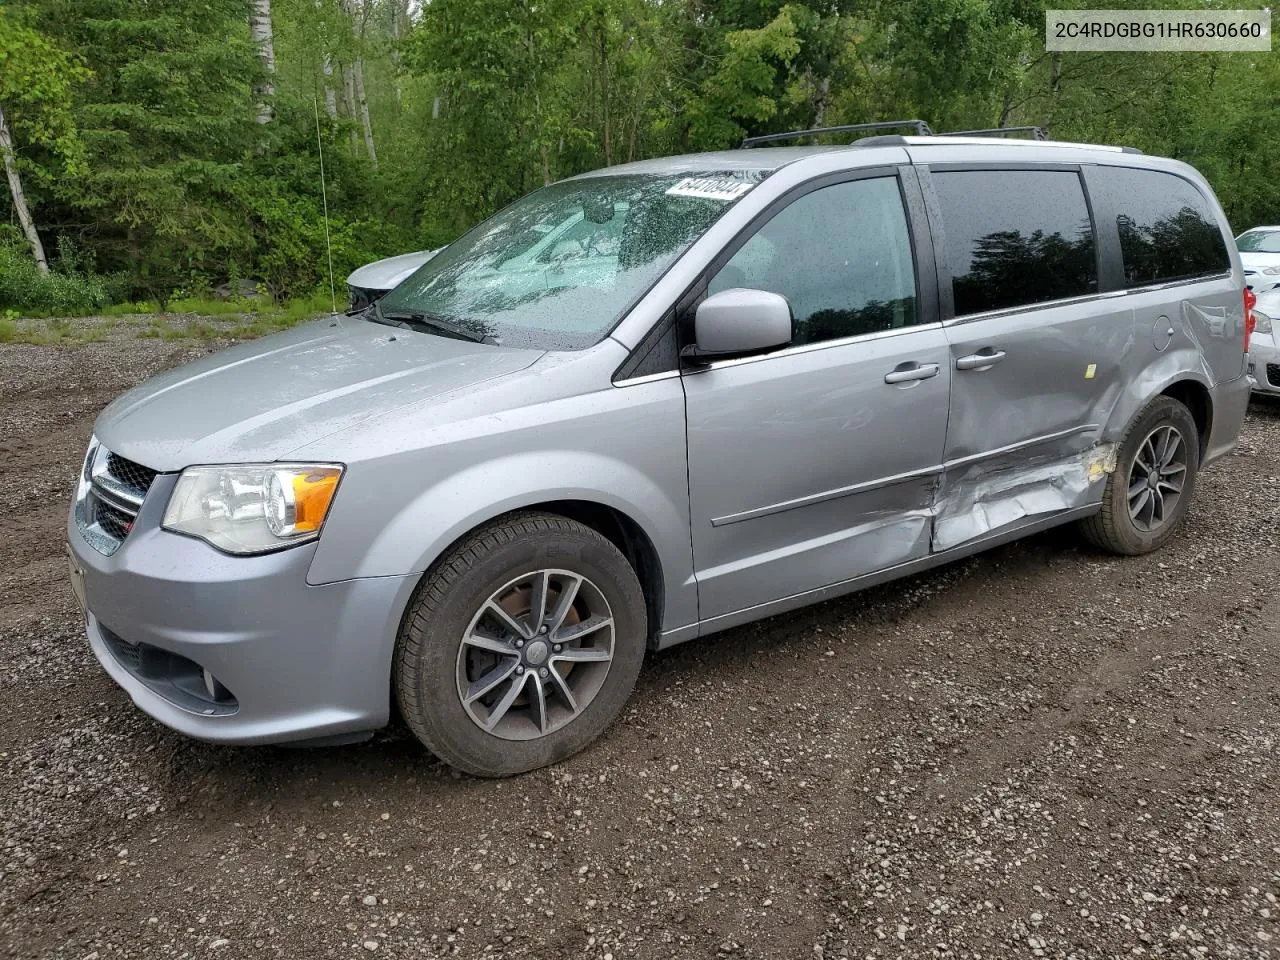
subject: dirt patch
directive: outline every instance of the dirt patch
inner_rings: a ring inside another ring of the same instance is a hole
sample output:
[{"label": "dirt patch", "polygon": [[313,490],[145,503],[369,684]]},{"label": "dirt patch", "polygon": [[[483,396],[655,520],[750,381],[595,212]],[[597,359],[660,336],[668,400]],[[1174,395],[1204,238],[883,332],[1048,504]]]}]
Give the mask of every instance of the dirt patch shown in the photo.
[{"label": "dirt patch", "polygon": [[593,748],[557,767],[503,783],[458,778],[395,729],[362,746],[317,750],[223,748],[188,741],[141,716],[90,656],[60,559],[67,502],[96,411],[130,384],[218,345],[115,336],[74,348],[0,346],[0,957],[23,957],[634,957],[1158,956],[1269,957],[1280,895],[1280,787],[1275,778],[1280,707],[1280,594],[1273,585],[1280,504],[1280,407],[1254,405],[1239,450],[1205,474],[1187,528],[1165,551],[1123,561],[1085,549],[1069,530],[1049,533],[932,573],[651,656],[629,710]]}]

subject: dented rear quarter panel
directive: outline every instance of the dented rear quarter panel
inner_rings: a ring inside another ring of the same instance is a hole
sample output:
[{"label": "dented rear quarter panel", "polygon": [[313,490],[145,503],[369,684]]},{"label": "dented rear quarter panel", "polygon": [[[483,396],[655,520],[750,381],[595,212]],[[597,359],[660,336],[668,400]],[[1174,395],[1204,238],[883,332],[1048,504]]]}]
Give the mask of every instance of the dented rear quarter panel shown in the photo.
[{"label": "dented rear quarter panel", "polygon": [[[954,362],[982,350],[1001,350],[1007,356],[988,369],[954,372],[944,465],[934,500],[933,550],[936,554],[1057,514],[1071,514],[1099,504],[1129,425],[1157,395],[1192,381],[1209,394],[1210,430],[1201,440],[1206,463],[1233,447],[1248,397],[1238,386],[1244,372],[1242,270],[1230,229],[1211,188],[1195,169],[1179,162],[1130,154],[1072,156],[1065,152],[1048,158],[1079,169],[1089,192],[1099,258],[1099,291],[1096,295],[944,321]],[[1130,289],[1124,282],[1116,216],[1092,171],[1106,165],[1162,171],[1182,177],[1208,198],[1231,262],[1228,274]],[[947,156],[975,169],[1005,165],[1006,158],[985,145]],[[939,251],[939,287],[946,291],[951,277]],[[942,220],[936,204],[929,210],[933,227]],[[916,163],[932,158],[927,151],[912,150]],[[938,248],[945,223],[933,233]]]}]

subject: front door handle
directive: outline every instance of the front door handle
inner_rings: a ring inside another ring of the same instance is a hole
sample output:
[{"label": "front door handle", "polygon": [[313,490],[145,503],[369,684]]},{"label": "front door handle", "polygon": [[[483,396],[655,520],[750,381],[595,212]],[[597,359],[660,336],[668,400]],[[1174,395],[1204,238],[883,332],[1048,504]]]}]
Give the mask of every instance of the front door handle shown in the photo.
[{"label": "front door handle", "polygon": [[884,383],[889,384],[897,384],[912,381],[916,381],[928,379],[938,375],[940,369],[937,363],[926,364],[912,363],[902,364],[884,376]]},{"label": "front door handle", "polygon": [[974,354],[956,359],[956,370],[984,370],[1003,360],[1006,356],[1006,352],[1002,350],[996,350],[992,348],[986,348]]}]

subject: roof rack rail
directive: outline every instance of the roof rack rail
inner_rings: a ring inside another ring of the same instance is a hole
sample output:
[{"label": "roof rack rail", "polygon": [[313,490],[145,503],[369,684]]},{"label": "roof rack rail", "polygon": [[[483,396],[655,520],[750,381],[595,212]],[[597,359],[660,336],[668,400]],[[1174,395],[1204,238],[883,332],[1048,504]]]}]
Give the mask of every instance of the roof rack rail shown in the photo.
[{"label": "roof rack rail", "polygon": [[1044,128],[1037,126],[1019,126],[943,132],[935,135],[947,137],[972,136],[976,137],[983,136],[1001,136],[1015,134],[1030,134],[1033,140],[1048,140],[1048,133]]},{"label": "roof rack rail", "polygon": [[927,122],[917,119],[822,127],[745,138],[739,148],[747,149],[767,143],[814,135],[900,128],[911,128],[919,136],[933,136],[933,131]]}]

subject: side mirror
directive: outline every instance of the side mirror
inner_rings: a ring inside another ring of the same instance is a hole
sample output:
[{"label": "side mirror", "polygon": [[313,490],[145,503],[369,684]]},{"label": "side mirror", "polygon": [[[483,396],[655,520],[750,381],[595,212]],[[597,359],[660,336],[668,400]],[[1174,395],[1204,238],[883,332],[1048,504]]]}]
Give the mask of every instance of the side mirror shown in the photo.
[{"label": "side mirror", "polygon": [[792,340],[792,314],[787,300],[779,294],[756,289],[732,288],[709,296],[698,306],[695,316],[695,346],[686,349],[683,355],[689,359],[702,361],[757,353],[787,344]]}]

